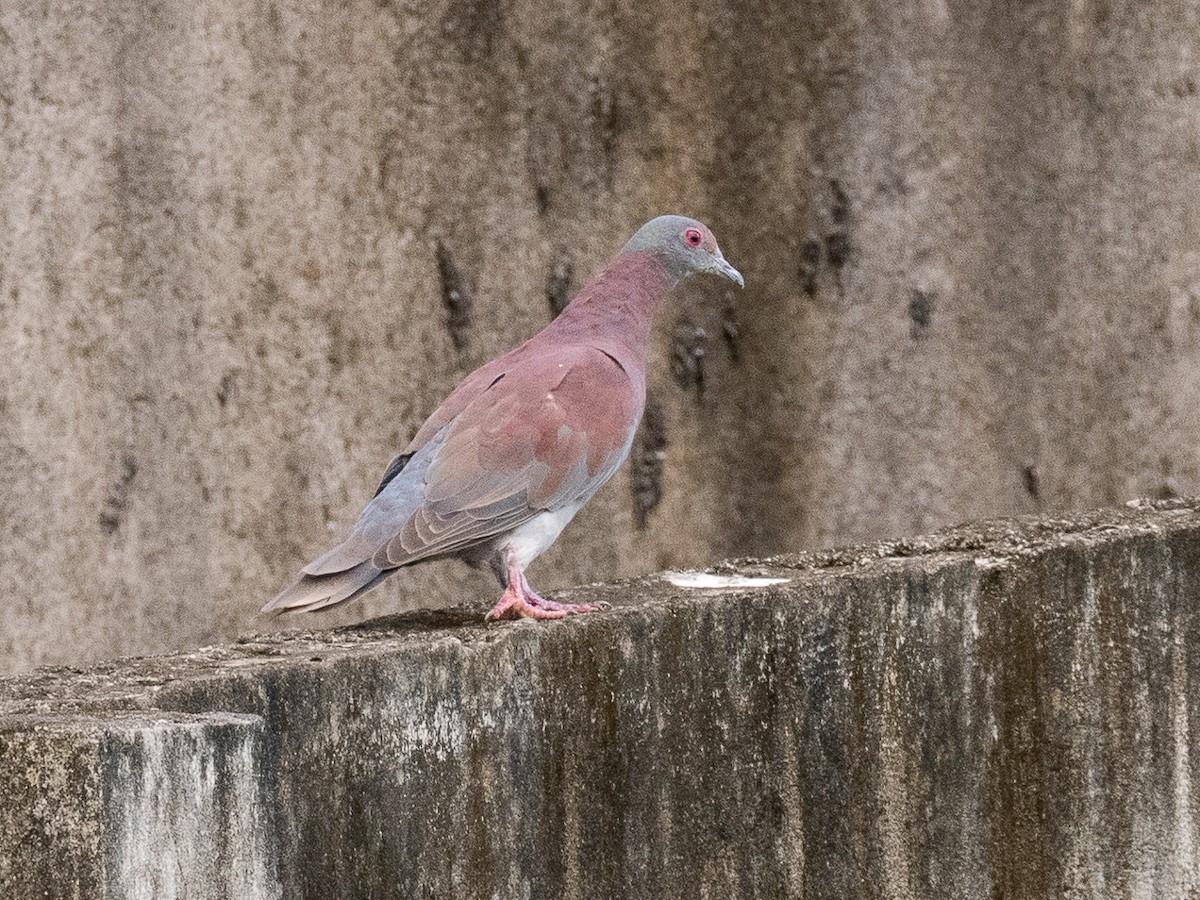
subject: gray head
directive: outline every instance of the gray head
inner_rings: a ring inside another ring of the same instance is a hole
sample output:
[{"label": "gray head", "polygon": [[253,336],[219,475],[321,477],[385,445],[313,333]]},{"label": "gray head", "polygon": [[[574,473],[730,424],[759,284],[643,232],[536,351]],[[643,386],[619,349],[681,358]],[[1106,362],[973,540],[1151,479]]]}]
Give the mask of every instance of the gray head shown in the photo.
[{"label": "gray head", "polygon": [[624,247],[624,251],[650,251],[657,255],[669,273],[679,282],[696,273],[709,273],[721,275],[735,282],[740,287],[745,285],[741,274],[725,260],[711,231],[701,222],[684,216],[664,215],[651,220],[641,227]]}]

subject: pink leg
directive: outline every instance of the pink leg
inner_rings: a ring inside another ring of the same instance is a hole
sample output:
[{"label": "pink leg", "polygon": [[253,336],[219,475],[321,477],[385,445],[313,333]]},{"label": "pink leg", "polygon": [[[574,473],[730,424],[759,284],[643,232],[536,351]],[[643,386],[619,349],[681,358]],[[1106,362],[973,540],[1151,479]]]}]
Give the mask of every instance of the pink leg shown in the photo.
[{"label": "pink leg", "polygon": [[510,559],[507,566],[507,586],[500,600],[485,617],[487,621],[528,617],[538,619],[552,619],[563,618],[570,614],[585,613],[595,611],[601,607],[587,604],[564,604],[546,599],[531,589],[523,573],[514,561]]},{"label": "pink leg", "polygon": [[522,585],[528,597],[543,609],[562,610],[570,614],[579,614],[597,611],[603,607],[601,605],[585,604],[566,604],[546,599],[532,589],[525,578],[524,574],[520,573]]}]

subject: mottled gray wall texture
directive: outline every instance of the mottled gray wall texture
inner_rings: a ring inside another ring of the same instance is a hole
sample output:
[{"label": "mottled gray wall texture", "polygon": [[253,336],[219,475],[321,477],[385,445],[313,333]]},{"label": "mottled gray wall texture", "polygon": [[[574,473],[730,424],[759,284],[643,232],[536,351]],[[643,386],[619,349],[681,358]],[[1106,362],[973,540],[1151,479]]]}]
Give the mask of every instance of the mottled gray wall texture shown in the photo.
[{"label": "mottled gray wall texture", "polygon": [[[527,336],[649,216],[674,210],[706,218],[749,285],[735,297],[719,284],[693,284],[664,317],[651,380],[653,419],[627,469],[532,572],[542,587],[754,553],[894,536],[979,516],[1072,508],[1200,489],[1200,5],[1191,2],[935,0],[571,4],[562,0],[255,0],[10,0],[0,16],[0,669],[213,642],[249,628],[260,604],[353,519],[387,461],[463,374]],[[418,605],[490,602],[490,581],[447,562],[403,575],[330,623]]]}]

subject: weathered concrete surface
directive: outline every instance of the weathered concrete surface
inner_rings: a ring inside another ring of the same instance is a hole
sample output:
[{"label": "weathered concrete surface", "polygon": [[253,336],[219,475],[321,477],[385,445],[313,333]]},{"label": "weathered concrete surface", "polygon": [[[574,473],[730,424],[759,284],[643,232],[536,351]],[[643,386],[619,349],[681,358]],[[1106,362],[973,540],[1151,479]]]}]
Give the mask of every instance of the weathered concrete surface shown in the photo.
[{"label": "weathered concrete surface", "polygon": [[[660,425],[638,447],[643,464],[601,495],[533,574],[549,587],[750,553],[895,537],[975,517],[1111,504],[1132,496],[1200,491],[1200,103],[1195,66],[1200,50],[1195,3],[875,0],[566,3],[562,0],[270,0],[29,0],[0,4],[0,557],[0,670],[210,643],[245,631],[259,605],[354,518],[386,462],[438,400],[472,367],[522,340],[645,218],[670,209],[708,218],[750,285],[735,300],[714,284],[665,316],[651,380]],[[448,564],[408,573],[345,615],[360,617],[492,591],[492,585]],[[445,309],[445,281],[464,287],[472,302]]]},{"label": "weathered concrete surface", "polygon": [[4,812],[0,812],[0,896],[93,900],[174,897],[256,900],[279,897],[269,795],[261,779],[264,728],[260,717],[219,713],[192,716],[176,713],[67,713],[57,709],[45,714],[27,714],[0,722],[0,781]]},{"label": "weathered concrete surface", "polygon": [[[15,900],[41,896],[371,898],[947,898],[1177,898],[1200,892],[1200,500],[1060,520],[1001,522],[875,547],[730,563],[723,571],[778,576],[787,582],[758,590],[684,591],[656,577],[575,591],[614,603],[606,612],[560,623],[482,626],[482,609],[409,614],[330,632],[263,636],[182,656],[126,661],[83,672],[48,670],[0,682],[0,843],[5,848],[0,895]],[[165,877],[150,862],[166,851],[177,866]],[[208,880],[242,878],[235,890]]]}]

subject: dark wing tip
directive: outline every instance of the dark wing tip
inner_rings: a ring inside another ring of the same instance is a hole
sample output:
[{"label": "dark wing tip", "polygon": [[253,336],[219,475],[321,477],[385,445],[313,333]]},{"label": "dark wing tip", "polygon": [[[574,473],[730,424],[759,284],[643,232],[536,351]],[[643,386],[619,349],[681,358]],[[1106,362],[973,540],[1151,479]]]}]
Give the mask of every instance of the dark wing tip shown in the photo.
[{"label": "dark wing tip", "polygon": [[377,496],[385,489],[387,485],[399,475],[415,454],[410,453],[397,456],[390,462],[374,495]]}]

